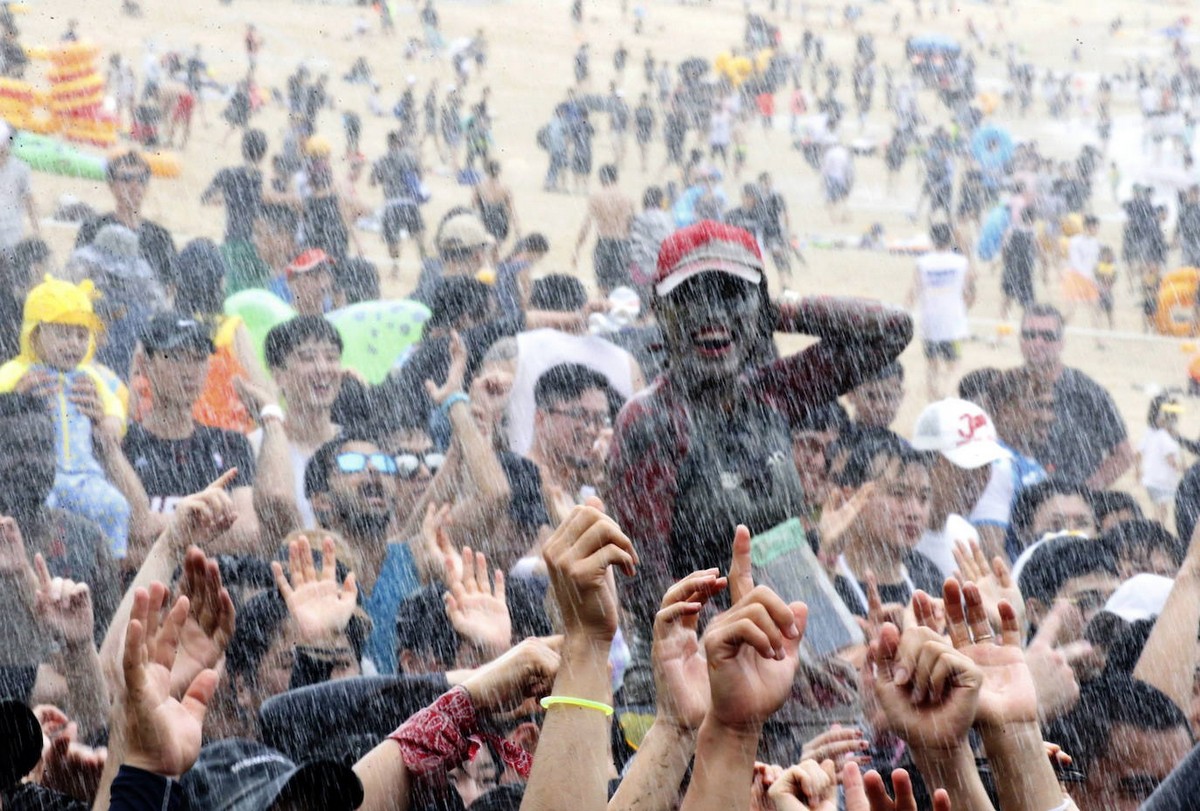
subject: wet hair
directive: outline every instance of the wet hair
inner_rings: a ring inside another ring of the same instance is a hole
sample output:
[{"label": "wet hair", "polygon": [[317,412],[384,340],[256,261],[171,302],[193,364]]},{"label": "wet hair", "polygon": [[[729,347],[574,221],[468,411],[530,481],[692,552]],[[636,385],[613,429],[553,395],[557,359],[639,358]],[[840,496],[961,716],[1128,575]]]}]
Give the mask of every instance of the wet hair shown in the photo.
[{"label": "wet hair", "polygon": [[839,434],[851,424],[849,418],[842,405],[835,400],[822,405],[806,409],[797,419],[789,425],[790,431],[794,433],[806,431],[823,431],[832,430]]},{"label": "wet hair", "polygon": [[224,280],[229,271],[228,265],[218,246],[212,240],[202,238],[191,240],[172,260],[172,275],[177,281],[176,301],[185,306],[188,312],[205,316],[215,316],[222,313],[224,305]]},{"label": "wet hair", "polygon": [[1153,398],[1148,408],[1147,421],[1148,426],[1152,428],[1157,428],[1158,424],[1158,420],[1164,407],[1168,405],[1178,405],[1178,396],[1170,392],[1163,392]]},{"label": "wet hair", "polygon": [[273,327],[266,335],[264,350],[265,359],[269,369],[280,369],[285,366],[289,358],[302,344],[312,341],[326,342],[335,345],[340,355],[344,347],[340,332],[324,317],[299,315]]},{"label": "wet hair", "polygon": [[343,293],[347,305],[368,301],[378,300],[381,296],[379,272],[375,264],[363,258],[354,257],[345,259],[338,263],[333,279],[335,288]]},{"label": "wet hair", "polygon": [[1057,320],[1059,331],[1063,328],[1065,321],[1061,311],[1053,305],[1045,302],[1038,302],[1029,306],[1024,312],[1022,319],[1022,323],[1033,317],[1052,317]]},{"label": "wet hair", "polygon": [[1087,684],[1082,688],[1079,702],[1071,712],[1051,724],[1045,737],[1070,752],[1076,766],[1086,772],[1107,754],[1113,726],[1126,725],[1140,730],[1163,732],[1181,729],[1190,733],[1187,718],[1168,696],[1154,687],[1125,674],[1111,674]]},{"label": "wet hair", "polygon": [[106,180],[111,184],[120,170],[128,168],[135,169],[149,177],[150,173],[150,166],[138,150],[130,149],[108,159],[106,166]]},{"label": "wet hair", "polygon": [[1128,510],[1137,520],[1143,519],[1143,513],[1135,498],[1128,493],[1121,491],[1099,491],[1092,494],[1092,504],[1098,525],[1102,525],[1107,517],[1112,514]]},{"label": "wet hair", "polygon": [[16,285],[23,287],[27,286],[32,280],[32,266],[50,258],[51,252],[46,242],[38,237],[22,239],[12,249],[8,259],[11,281]]},{"label": "wet hair", "polygon": [[267,153],[268,142],[266,133],[260,129],[250,129],[243,135],[241,148],[243,159],[256,164],[260,162]]},{"label": "wet hair", "polygon": [[951,245],[953,238],[953,234],[949,223],[940,222],[930,225],[930,238],[935,248],[944,248]]},{"label": "wet hair", "polygon": [[906,441],[890,431],[865,433],[849,446],[848,458],[838,477],[837,485],[856,489],[877,478],[882,470],[895,460],[902,469],[914,465],[919,465],[928,469],[931,464],[931,458],[929,454],[914,450]]},{"label": "wet hair", "polygon": [[424,587],[408,596],[401,602],[397,612],[395,649],[398,655],[407,649],[422,659],[435,659],[447,668],[454,668],[460,644],[460,638],[447,617],[441,591],[432,587]]},{"label": "wet hair", "polygon": [[[499,785],[479,797],[471,806],[471,811],[519,811],[525,792],[525,788],[523,784]],[[498,766],[503,761],[497,760]]]},{"label": "wet hair", "polygon": [[604,185],[610,185],[616,182],[618,178],[618,172],[617,167],[613,164],[606,164],[600,167],[598,174],[599,181]]},{"label": "wet hair", "polygon": [[657,186],[651,186],[646,188],[643,195],[643,207],[649,209],[660,209],[664,200],[664,194],[661,188]]},{"label": "wet hair", "polygon": [[1177,568],[1181,565],[1186,553],[1186,545],[1158,521],[1141,519],[1121,522],[1102,535],[1100,540],[1111,550],[1116,559],[1120,560],[1134,551],[1160,549],[1167,554]]},{"label": "wet hair", "polygon": [[529,309],[559,312],[579,312],[587,302],[587,292],[580,280],[573,276],[562,274],[551,274],[534,281],[531,287]]},{"label": "wet hair", "polygon": [[578,399],[585,392],[591,390],[600,390],[608,396],[611,389],[607,379],[601,373],[581,364],[565,363],[551,367],[538,378],[534,391],[535,406],[539,409],[545,409],[567,401]]},{"label": "wet hair", "polygon": [[1104,573],[1117,576],[1116,559],[1107,545],[1096,540],[1069,536],[1050,539],[1032,552],[1021,571],[1018,580],[1018,585],[1024,599],[1037,599],[1045,605],[1052,604],[1064,584],[1069,580],[1093,573]]},{"label": "wet hair", "polygon": [[471,277],[456,276],[442,279],[438,285],[430,301],[431,315],[426,325],[427,329],[452,327],[464,317],[476,322],[483,320],[487,315],[491,301],[490,290],[485,284]]},{"label": "wet hair", "polygon": [[501,171],[501,166],[499,162],[495,160],[489,160],[485,166],[485,171],[488,176],[494,179],[500,175]]},{"label": "wet hair", "polygon": [[257,685],[257,672],[272,643],[279,635],[289,615],[287,606],[276,589],[269,589],[249,600],[238,613],[235,628],[226,652],[226,668],[231,678],[239,675],[250,685]]},{"label": "wet hair", "polygon": [[514,243],[511,254],[528,253],[546,254],[549,250],[549,243],[545,235],[539,232],[536,232],[524,235]]},{"label": "wet hair", "polygon": [[274,229],[286,232],[290,234],[295,234],[299,221],[299,216],[296,210],[286,205],[275,203],[264,203],[258,208],[255,216],[257,220],[262,221]]},{"label": "wet hair", "polygon": [[1038,539],[1029,537],[1036,514],[1042,505],[1050,498],[1059,495],[1078,495],[1091,507],[1093,492],[1085,485],[1056,478],[1051,478],[1047,480],[1022,489],[1014,500],[1011,512],[1011,527],[1018,540],[1025,546]]},{"label": "wet hair", "polygon": [[[405,386],[397,376],[369,392],[368,399],[370,418],[362,428],[364,432],[382,439],[387,435],[401,431],[428,433],[429,401],[425,391]],[[390,453],[394,448],[385,448]]]}]

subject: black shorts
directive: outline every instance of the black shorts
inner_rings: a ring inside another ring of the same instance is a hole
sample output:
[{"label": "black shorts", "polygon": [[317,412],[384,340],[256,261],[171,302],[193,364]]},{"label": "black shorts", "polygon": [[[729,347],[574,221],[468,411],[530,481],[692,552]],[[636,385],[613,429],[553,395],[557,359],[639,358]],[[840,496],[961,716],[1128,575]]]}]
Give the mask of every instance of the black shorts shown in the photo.
[{"label": "black shorts", "polygon": [[956,362],[960,357],[960,349],[958,341],[923,341],[925,359],[932,360],[940,359],[948,362]]},{"label": "black shorts", "polygon": [[622,239],[599,238],[594,248],[593,259],[597,285],[602,292],[606,293],[619,286],[630,286],[632,282],[629,267],[631,260],[630,241]]},{"label": "black shorts", "polygon": [[408,203],[388,204],[383,214],[382,229],[384,239],[388,246],[398,245],[404,232],[413,237],[420,235],[425,229],[418,205]]}]

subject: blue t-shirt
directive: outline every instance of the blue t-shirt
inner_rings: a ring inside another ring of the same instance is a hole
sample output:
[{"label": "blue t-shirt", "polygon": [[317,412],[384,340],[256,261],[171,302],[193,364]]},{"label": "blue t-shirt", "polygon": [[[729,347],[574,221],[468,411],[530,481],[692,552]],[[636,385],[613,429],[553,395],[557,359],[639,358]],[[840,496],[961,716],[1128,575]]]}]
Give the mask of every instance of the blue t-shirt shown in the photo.
[{"label": "blue t-shirt", "polygon": [[390,675],[396,673],[398,665],[396,646],[396,627],[398,611],[401,602],[421,587],[414,558],[408,545],[404,543],[389,543],[379,576],[369,597],[364,600],[364,607],[373,623],[372,631],[365,644],[364,656],[372,660],[380,674]]}]

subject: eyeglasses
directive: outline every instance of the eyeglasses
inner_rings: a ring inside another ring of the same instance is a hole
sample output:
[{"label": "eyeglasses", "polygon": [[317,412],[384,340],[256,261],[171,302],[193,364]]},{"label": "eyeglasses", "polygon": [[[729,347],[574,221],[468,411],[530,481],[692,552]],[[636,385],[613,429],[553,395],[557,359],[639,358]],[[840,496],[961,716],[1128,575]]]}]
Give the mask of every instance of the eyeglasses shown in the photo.
[{"label": "eyeglasses", "polygon": [[1053,330],[1041,330],[1023,329],[1021,333],[1022,338],[1026,340],[1042,340],[1048,342],[1058,342],[1061,338],[1061,332]]},{"label": "eyeglasses", "polygon": [[400,453],[393,458],[401,478],[412,479],[418,472],[422,464],[434,475],[443,465],[445,461],[445,455],[437,453],[426,453],[421,455],[410,453]]},{"label": "eyeglasses", "polygon": [[578,409],[557,409],[547,408],[547,412],[555,415],[564,417],[582,425],[598,430],[611,428],[612,422],[607,414],[593,413]]},{"label": "eyeglasses", "polygon": [[397,475],[397,462],[390,456],[383,453],[366,454],[359,452],[346,452],[339,454],[336,458],[338,469],[344,473],[358,473],[364,471],[369,464],[374,470],[387,475]]}]

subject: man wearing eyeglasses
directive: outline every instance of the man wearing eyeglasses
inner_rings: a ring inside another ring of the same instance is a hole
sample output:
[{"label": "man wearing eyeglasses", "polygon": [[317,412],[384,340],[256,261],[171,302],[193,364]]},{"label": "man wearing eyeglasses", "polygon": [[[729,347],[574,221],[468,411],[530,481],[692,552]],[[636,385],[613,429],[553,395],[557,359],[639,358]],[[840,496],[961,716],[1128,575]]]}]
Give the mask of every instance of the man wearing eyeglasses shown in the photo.
[{"label": "man wearing eyeglasses", "polygon": [[1082,483],[1095,490],[1105,490],[1128,469],[1133,461],[1133,453],[1129,444],[1125,425],[1109,393],[1101,386],[1081,371],[1064,366],[1062,359],[1064,322],[1061,313],[1050,304],[1037,304],[1027,309],[1021,323],[1020,345],[1026,369],[1042,383],[1052,387],[1054,395],[1054,419],[1047,439],[1037,458],[1051,475],[1075,483]]},{"label": "man wearing eyeglasses", "polygon": [[537,381],[534,393],[535,407],[533,442],[528,457],[538,465],[547,492],[560,490],[565,497],[577,502],[594,493],[602,484],[605,460],[612,434],[611,425],[613,391],[602,374],[580,364],[559,364],[546,371]]},{"label": "man wearing eyeglasses", "polygon": [[363,606],[374,623],[363,652],[381,673],[394,673],[396,668],[395,627],[398,608],[402,600],[421,586],[417,562],[408,544],[395,541],[391,530],[402,466],[412,474],[411,463],[406,454],[393,455],[384,452],[370,433],[350,431],[321,446],[313,455],[304,472],[304,491],[314,510],[319,528],[340,534],[358,560],[354,569],[363,598]]},{"label": "man wearing eyeglasses", "polygon": [[142,217],[141,211],[150,177],[150,166],[138,152],[131,150],[108,160],[106,170],[107,181],[115,203],[115,211],[84,222],[77,233],[75,248],[83,247],[92,243],[100,229],[109,224],[121,224],[137,234],[140,253],[153,269],[160,282],[165,288],[173,283],[172,263],[177,252],[171,233],[161,225]]}]

